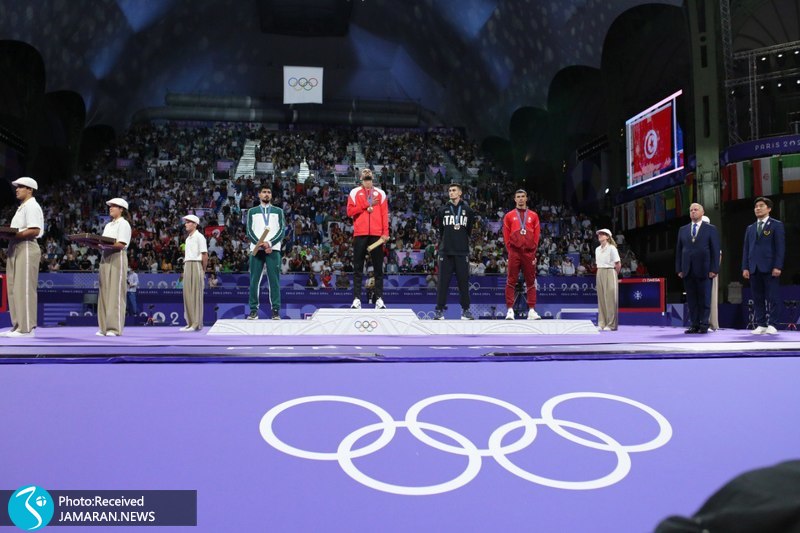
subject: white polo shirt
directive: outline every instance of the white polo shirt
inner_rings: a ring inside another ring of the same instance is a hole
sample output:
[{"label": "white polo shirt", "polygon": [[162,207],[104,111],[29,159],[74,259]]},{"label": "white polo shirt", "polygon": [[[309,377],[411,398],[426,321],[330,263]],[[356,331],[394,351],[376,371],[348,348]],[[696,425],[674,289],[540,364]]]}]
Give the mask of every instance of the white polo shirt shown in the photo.
[{"label": "white polo shirt", "polygon": [[614,246],[609,244],[604,247],[602,246],[598,246],[595,251],[596,263],[598,269],[603,268],[615,268],[615,263],[620,261],[620,257],[617,248]]},{"label": "white polo shirt", "polygon": [[20,231],[32,228],[39,228],[39,232],[36,238],[42,237],[44,230],[44,221],[43,212],[35,197],[31,197],[20,205],[11,221],[10,226]]},{"label": "white polo shirt", "polygon": [[199,230],[195,230],[194,232],[186,237],[185,244],[185,253],[184,262],[193,261],[202,261],[202,253],[208,253],[206,238],[204,236]]},{"label": "white polo shirt", "polygon": [[103,231],[102,236],[107,237],[111,237],[120,242],[125,243],[125,249],[127,249],[131,241],[131,237],[132,233],[130,224],[122,216],[106,224]]}]

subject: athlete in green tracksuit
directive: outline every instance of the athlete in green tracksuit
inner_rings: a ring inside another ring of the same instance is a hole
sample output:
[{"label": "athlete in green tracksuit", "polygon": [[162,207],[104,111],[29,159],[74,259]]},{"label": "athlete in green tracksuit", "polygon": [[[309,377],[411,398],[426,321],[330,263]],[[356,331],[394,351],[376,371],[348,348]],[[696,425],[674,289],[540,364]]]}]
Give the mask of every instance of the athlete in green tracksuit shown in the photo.
[{"label": "athlete in green tracksuit", "polygon": [[[248,210],[247,217],[246,232],[250,242],[249,275],[249,303],[250,313],[247,318],[251,320],[257,320],[260,300],[259,288],[265,268],[267,273],[271,310],[271,319],[280,320],[280,308],[281,304],[279,278],[281,266],[281,242],[285,233],[285,222],[284,213],[282,209],[271,204],[272,192],[269,186],[263,185],[258,193],[260,201],[259,205]],[[254,254],[256,246],[266,228],[268,228],[267,237]]]}]

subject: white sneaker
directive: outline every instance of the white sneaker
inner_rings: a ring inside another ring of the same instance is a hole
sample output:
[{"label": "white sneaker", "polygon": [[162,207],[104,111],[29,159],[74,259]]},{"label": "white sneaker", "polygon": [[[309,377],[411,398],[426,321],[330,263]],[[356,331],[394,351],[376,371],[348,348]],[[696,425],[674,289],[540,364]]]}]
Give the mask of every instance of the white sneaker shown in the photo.
[{"label": "white sneaker", "polygon": [[505,319],[508,320],[514,320],[515,318],[515,316],[513,308],[509,308],[506,315]]},{"label": "white sneaker", "polygon": [[613,331],[613,329],[608,326],[607,326],[603,328],[603,331]]},{"label": "white sneaker", "polygon": [[120,334],[116,332],[112,331],[107,331],[105,336],[113,337],[120,336]]},{"label": "white sneaker", "polygon": [[529,320],[540,320],[541,317],[532,307],[529,311],[527,318]]},{"label": "white sneaker", "polygon": [[192,331],[195,328],[193,328],[188,325],[179,329],[179,331],[184,332]]},{"label": "white sneaker", "polygon": [[353,309],[361,309],[361,302],[359,298],[354,298],[350,308]]},{"label": "white sneaker", "polygon": [[34,330],[29,331],[31,332],[25,333],[18,331],[20,330],[15,330],[13,331],[7,332],[6,337],[12,337],[16,338],[23,337],[34,337]]},{"label": "white sneaker", "polygon": [[378,298],[375,302],[375,309],[386,309],[386,306],[382,299],[383,298]]},{"label": "white sneaker", "polygon": [[767,328],[762,326],[757,326],[753,331],[752,329],[751,334],[758,335],[764,334],[767,330]]},{"label": "white sneaker", "polygon": [[105,332],[104,334],[102,331],[98,331],[94,334],[97,336],[105,336]]},{"label": "white sneaker", "polygon": [[778,334],[778,331],[774,326],[770,325],[765,329],[764,334],[774,335]]}]

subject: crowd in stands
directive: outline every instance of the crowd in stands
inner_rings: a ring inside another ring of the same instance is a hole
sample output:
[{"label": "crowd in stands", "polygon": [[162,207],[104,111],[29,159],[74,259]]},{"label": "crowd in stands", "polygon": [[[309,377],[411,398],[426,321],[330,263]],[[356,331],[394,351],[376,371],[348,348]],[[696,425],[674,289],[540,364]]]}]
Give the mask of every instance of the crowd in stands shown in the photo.
[{"label": "crowd in stands", "polygon": [[[353,185],[338,182],[332,165],[352,163],[347,146],[357,142],[369,165],[403,173],[403,183],[378,177],[376,185],[388,192],[391,213],[390,242],[386,249],[387,274],[409,273],[426,275],[435,286],[437,233],[432,226],[434,212],[449,200],[440,176],[431,176],[427,169],[450,163],[458,168],[479,168],[493,177],[461,175],[465,199],[481,217],[474,231],[470,266],[472,275],[505,274],[506,266],[502,236],[502,216],[513,207],[514,185],[483,161],[477,148],[456,132],[443,131],[425,132],[335,129],[317,132],[269,132],[259,126],[231,124],[198,127],[165,124],[133,127],[115,146],[105,151],[82,173],[55,188],[41,187],[36,196],[44,211],[46,226],[42,243],[42,271],[97,271],[99,252],[67,241],[66,235],[76,233],[100,233],[109,219],[105,201],[115,196],[128,199],[133,236],[128,251],[130,267],[141,272],[181,272],[184,236],[180,216],[191,212],[198,215],[208,239],[209,269],[217,273],[248,271],[248,246],[242,214],[258,202],[257,191],[262,182],[273,187],[273,202],[284,209],[287,225],[282,257],[282,272],[309,272],[308,286],[347,287],[351,265],[352,220],[346,216],[346,197]],[[539,275],[594,275],[595,228],[590,219],[565,207],[544,201],[531,191],[530,207],[539,213],[542,226],[538,268]],[[260,140],[256,159],[272,162],[276,171],[272,176],[242,176],[215,172],[215,161],[226,158],[237,162],[246,137]],[[645,266],[623,248],[623,275],[643,274]],[[320,172],[313,178],[299,184],[292,172],[303,159]],[[0,224],[7,225],[17,206],[9,206],[0,212]],[[0,251],[0,271],[5,269],[5,250]],[[118,168],[117,159],[125,160],[125,168]]]}]

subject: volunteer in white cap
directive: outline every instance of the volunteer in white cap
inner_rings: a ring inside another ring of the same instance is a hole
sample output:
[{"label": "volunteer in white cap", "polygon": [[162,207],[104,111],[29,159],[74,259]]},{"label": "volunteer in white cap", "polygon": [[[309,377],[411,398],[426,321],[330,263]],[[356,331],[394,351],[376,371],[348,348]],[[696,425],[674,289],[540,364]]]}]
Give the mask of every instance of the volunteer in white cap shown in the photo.
[{"label": "volunteer in white cap", "polygon": [[41,257],[41,250],[37,240],[43,235],[44,223],[43,211],[33,195],[38,188],[37,182],[29,177],[21,177],[11,183],[16,187],[15,195],[20,204],[9,226],[18,230],[16,234],[0,234],[9,241],[6,270],[8,297],[12,326],[11,330],[0,335],[7,337],[32,337],[37,324],[37,295],[39,264]]},{"label": "volunteer in white cap", "polygon": [[183,332],[200,331],[203,326],[203,314],[205,273],[208,261],[208,252],[206,238],[198,229],[200,219],[196,216],[191,214],[183,217],[184,225],[188,234],[185,241],[185,253],[183,267],[183,291],[185,326],[179,329]]},{"label": "volunteer in white cap", "polygon": [[127,273],[128,266],[127,255],[127,248],[131,241],[132,232],[128,217],[128,202],[121,198],[113,198],[106,202],[112,220],[105,226],[102,235],[115,239],[115,244],[101,245],[102,255],[99,270],[98,318],[99,330],[95,335],[102,336],[121,336],[123,331],[126,313]]},{"label": "volunteer in white cap", "polygon": [[596,286],[598,301],[598,329],[602,331],[615,331],[618,327],[618,275],[621,269],[621,262],[616,244],[609,229],[599,229],[596,234],[600,244],[595,251],[595,259],[597,268],[596,281]]}]

